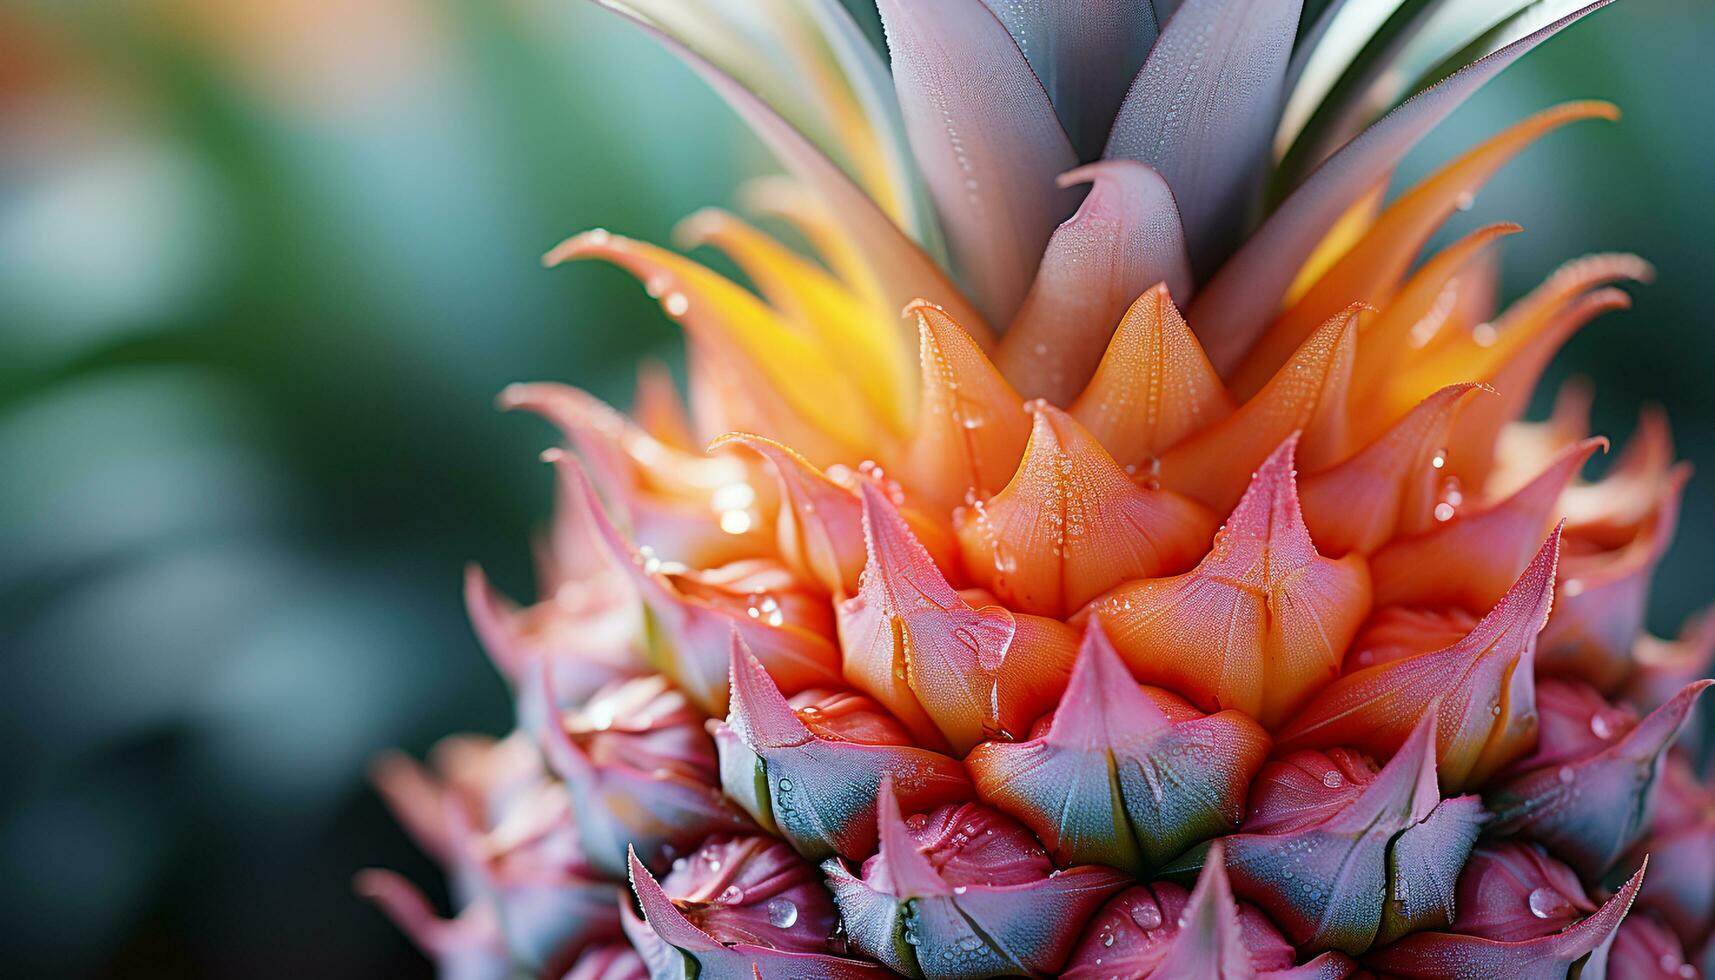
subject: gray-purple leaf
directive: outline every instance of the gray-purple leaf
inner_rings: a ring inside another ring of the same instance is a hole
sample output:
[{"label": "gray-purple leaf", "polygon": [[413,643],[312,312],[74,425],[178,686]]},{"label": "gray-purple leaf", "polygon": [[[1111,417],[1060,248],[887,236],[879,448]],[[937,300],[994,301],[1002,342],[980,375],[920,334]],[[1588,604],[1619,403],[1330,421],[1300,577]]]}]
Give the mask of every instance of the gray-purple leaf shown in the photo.
[{"label": "gray-purple leaf", "polygon": [[1266,169],[1273,131],[1282,103],[1285,72],[1298,25],[1300,0],[1186,0],[1168,23],[1127,92],[1112,129],[1104,156],[1143,162],[1158,170],[1172,189],[1185,223],[1193,269],[1206,277],[1239,241],[1260,197],[1260,179]]},{"label": "gray-purple leaf", "polygon": [[942,221],[953,263],[978,306],[992,323],[1006,323],[1019,308],[1052,230],[1077,207],[1077,192],[1056,188],[1055,177],[1076,165],[1076,157],[1039,81],[1003,24],[978,0],[879,0],[908,139]]},{"label": "gray-purple leaf", "polygon": [[1002,21],[1035,71],[1081,159],[1092,159],[1101,151],[1128,86],[1159,34],[1154,8],[1147,0],[983,0],[996,17]]}]

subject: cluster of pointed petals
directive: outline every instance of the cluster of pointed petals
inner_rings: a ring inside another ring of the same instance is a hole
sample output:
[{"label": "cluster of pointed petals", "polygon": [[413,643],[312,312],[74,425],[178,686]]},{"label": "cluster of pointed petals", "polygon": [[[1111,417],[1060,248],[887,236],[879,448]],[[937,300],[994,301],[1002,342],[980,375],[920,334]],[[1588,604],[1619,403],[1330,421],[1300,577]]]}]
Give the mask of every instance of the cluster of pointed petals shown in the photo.
[{"label": "cluster of pointed petals", "polygon": [[[846,72],[796,91],[777,65],[733,62],[747,29],[675,0],[601,0],[674,48],[744,115],[794,172],[750,187],[746,203],[812,245],[811,259],[734,215],[706,210],[680,228],[683,244],[721,250],[755,290],[677,253],[598,230],[568,239],[547,261],[606,260],[635,275],[687,333],[688,401],[664,368],[647,368],[629,418],[586,393],[550,383],[512,386],[500,399],[557,427],[555,521],[538,549],[540,598],[520,608],[472,570],[465,589],[475,630],[517,696],[519,732],[502,742],[449,741],[431,771],[392,757],[376,779],[407,828],[452,871],[466,911],[443,921],[398,877],[371,871],[359,882],[455,977],[642,978],[1050,977],[1690,977],[1715,928],[1715,799],[1683,747],[1715,648],[1715,615],[1666,640],[1643,629],[1651,576],[1671,540],[1688,473],[1654,411],[1595,481],[1587,395],[1569,385],[1546,422],[1522,421],[1530,394],[1559,344],[1651,271],[1631,255],[1580,258],[1504,311],[1494,299],[1494,246],[1517,225],[1486,225],[1413,266],[1429,238],[1508,159],[1563,124],[1617,115],[1605,102],[1566,103],[1488,139],[1384,207],[1379,189],[1404,150],[1488,76],[1581,14],[1498,33],[1484,56],[1363,129],[1329,108],[1302,118],[1278,168],[1299,182],[1261,222],[1238,202],[1271,153],[1257,113],[1318,68],[1291,48],[1299,5],[1220,0],[1081,4],[882,0],[898,112],[877,114],[839,3],[758,0],[764,15],[821,38]],[[1140,42],[1150,54],[1129,66],[1101,60]],[[900,154],[916,159],[923,185],[897,176]]]}]

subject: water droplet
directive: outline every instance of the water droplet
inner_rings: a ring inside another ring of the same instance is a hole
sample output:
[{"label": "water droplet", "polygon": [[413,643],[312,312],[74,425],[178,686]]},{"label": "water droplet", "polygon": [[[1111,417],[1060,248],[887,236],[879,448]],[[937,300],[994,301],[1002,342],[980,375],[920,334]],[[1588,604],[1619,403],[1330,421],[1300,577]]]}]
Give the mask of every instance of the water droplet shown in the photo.
[{"label": "water droplet", "polygon": [[1613,725],[1604,712],[1599,711],[1591,716],[1589,724],[1592,734],[1601,739],[1606,740],[1611,739],[1614,734]]},{"label": "water droplet", "polygon": [[1576,779],[1576,772],[1569,766],[1562,766],[1558,772],[1558,779],[1563,784],[1571,784]]},{"label": "water droplet", "polygon": [[738,885],[731,885],[724,889],[717,898],[718,904],[730,905],[739,904],[743,902],[745,896],[743,891]]},{"label": "water droplet", "polygon": [[904,820],[907,828],[912,831],[920,831],[927,825],[927,816],[923,814],[914,814]]},{"label": "water droplet", "polygon": [[678,317],[683,316],[689,309],[689,301],[683,293],[674,292],[667,295],[662,302],[663,307],[669,316]]},{"label": "water droplet", "polygon": [[1475,205],[1475,194],[1468,191],[1459,193],[1455,200],[1455,207],[1461,211],[1468,211]]},{"label": "water droplet", "polygon": [[769,923],[776,928],[785,929],[792,927],[798,919],[799,911],[795,903],[789,899],[782,897],[777,897],[768,901],[765,906],[765,910]]},{"label": "water droplet", "polygon": [[1546,886],[1537,888],[1530,892],[1527,899],[1527,904],[1532,915],[1540,919],[1550,919],[1565,915],[1572,908],[1567,898],[1554,889]]},{"label": "water droplet", "polygon": [[1331,789],[1340,787],[1343,782],[1343,777],[1337,770],[1327,770],[1322,777],[1322,782],[1324,786]]},{"label": "water droplet", "polygon": [[955,895],[964,895],[968,890],[968,886],[962,885],[954,887],[953,891]]},{"label": "water droplet", "polygon": [[1131,917],[1138,927],[1147,931],[1158,928],[1162,923],[1162,916],[1158,907],[1153,904],[1139,904],[1131,912]]},{"label": "water droplet", "polygon": [[958,941],[959,948],[967,952],[971,952],[980,948],[982,944],[980,939],[973,935],[967,935]]},{"label": "water droplet", "polygon": [[1451,520],[1455,513],[1455,508],[1450,504],[1444,501],[1437,504],[1434,509],[1433,513],[1435,520],[1443,522]]},{"label": "water droplet", "polygon": [[779,779],[778,784],[779,789],[784,792],[791,792],[793,785],[790,778],[783,777]]},{"label": "water droplet", "polygon": [[1101,936],[1101,942],[1104,947],[1111,947],[1116,943],[1115,935],[1111,932],[1104,932]]}]

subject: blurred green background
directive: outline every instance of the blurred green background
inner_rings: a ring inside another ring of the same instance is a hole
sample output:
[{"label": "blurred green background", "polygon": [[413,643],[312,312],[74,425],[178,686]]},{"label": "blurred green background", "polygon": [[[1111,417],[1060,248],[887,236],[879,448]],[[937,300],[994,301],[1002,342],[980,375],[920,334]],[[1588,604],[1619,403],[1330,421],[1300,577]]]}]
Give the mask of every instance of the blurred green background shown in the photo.
[{"label": "blurred green background", "polygon": [[[460,567],[479,559],[509,592],[529,593],[525,538],[547,512],[549,477],[534,457],[551,436],[538,422],[491,412],[491,395],[514,379],[563,378],[623,404],[641,353],[672,355],[678,340],[653,303],[622,273],[594,265],[544,272],[537,257],[565,234],[597,224],[658,241],[691,209],[729,200],[733,186],[769,160],[703,85],[644,38],[579,0],[0,0],[0,770],[0,873],[7,973],[61,976],[424,976],[428,966],[348,888],[354,869],[379,864],[437,880],[363,784],[365,762],[389,744],[418,752],[452,729],[504,730],[508,700],[462,621]],[[1702,0],[1624,0],[1521,63],[1435,134],[1406,169],[1415,174],[1480,136],[1557,99],[1587,96],[1618,100],[1626,119],[1558,132],[1509,167],[1455,225],[1517,218],[1528,232],[1506,243],[1506,288],[1516,296],[1564,259],[1590,250],[1633,249],[1659,264],[1660,281],[1574,340],[1553,370],[1599,378],[1598,428],[1623,438],[1645,399],[1669,406],[1683,455],[1715,471],[1714,337],[1706,310],[1715,255],[1709,161],[1715,154],[1715,5]],[[1705,555],[1715,540],[1715,496],[1694,481],[1680,537],[1659,578],[1651,622],[1663,632],[1715,595]]]}]

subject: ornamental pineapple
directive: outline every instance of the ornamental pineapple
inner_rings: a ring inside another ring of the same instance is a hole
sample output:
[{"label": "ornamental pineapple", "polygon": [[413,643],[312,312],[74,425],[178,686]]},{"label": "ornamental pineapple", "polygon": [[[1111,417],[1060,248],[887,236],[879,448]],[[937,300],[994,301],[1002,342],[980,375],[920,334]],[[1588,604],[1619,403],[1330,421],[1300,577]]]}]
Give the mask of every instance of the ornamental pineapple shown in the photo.
[{"label": "ornamental pineapple", "polygon": [[460,736],[435,752],[435,773],[390,756],[375,777],[404,824],[452,873],[459,915],[444,921],[399,877],[368,871],[358,880],[453,978],[1240,977],[1688,977],[1715,924],[1715,796],[1674,742],[1693,718],[1715,634],[1705,616],[1672,641],[1644,633],[1643,608],[1688,476],[1654,412],[1599,481],[1583,465],[1607,443],[1587,433],[1588,393],[1569,386],[1546,422],[1520,416],[1558,345],[1651,272],[1627,254],[1582,257],[1503,310],[1496,304],[1496,245],[1519,226],[1490,224],[1423,256],[1429,237],[1516,153],[1557,128],[1618,113],[1600,101],[1554,106],[1486,140],[1391,200],[1385,189],[1399,159],[1486,80],[1564,27],[1604,5],[1503,3],[1484,12],[1407,2],[1378,24],[1364,6],[1277,0],[879,0],[886,60],[836,0],[597,0],[669,46],[730,102],[790,171],[744,188],[749,210],[810,245],[806,253],[724,210],[691,216],[679,244],[724,252],[749,287],[671,251],[596,229],[566,240],[546,261],[605,260],[633,273],[687,333],[689,402],[662,367],[645,367],[630,417],[558,384],[515,385],[500,400],[558,425],[556,515],[540,555],[540,599],[520,609],[471,570],[466,595],[475,629],[517,695],[519,730],[499,742]]}]

